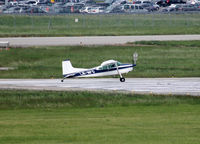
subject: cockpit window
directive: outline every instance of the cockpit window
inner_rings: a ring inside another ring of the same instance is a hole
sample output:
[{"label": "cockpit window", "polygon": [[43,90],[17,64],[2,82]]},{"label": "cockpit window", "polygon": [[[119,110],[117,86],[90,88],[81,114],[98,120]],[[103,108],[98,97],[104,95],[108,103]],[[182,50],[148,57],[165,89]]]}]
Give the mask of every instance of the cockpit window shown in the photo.
[{"label": "cockpit window", "polygon": [[103,65],[102,70],[104,70],[108,69],[107,65],[105,66],[104,67]]},{"label": "cockpit window", "polygon": [[111,68],[115,68],[117,66],[115,64],[111,64],[107,67]]},{"label": "cockpit window", "polygon": [[116,65],[119,66],[122,64],[119,62],[115,62],[117,63],[112,63],[98,67],[100,68],[97,69],[102,70],[107,70],[116,68]]},{"label": "cockpit window", "polygon": [[[101,67],[98,69],[103,70],[107,70],[111,69],[116,68],[116,66],[114,62],[113,64],[109,64]],[[118,63],[117,64],[118,66]]]}]

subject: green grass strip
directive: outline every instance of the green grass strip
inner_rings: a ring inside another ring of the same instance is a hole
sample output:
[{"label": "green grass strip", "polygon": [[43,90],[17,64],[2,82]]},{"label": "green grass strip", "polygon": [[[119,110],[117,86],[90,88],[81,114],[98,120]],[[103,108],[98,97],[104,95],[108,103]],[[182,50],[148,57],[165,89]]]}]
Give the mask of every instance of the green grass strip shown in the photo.
[{"label": "green grass strip", "polygon": [[11,49],[8,51],[4,51],[4,50],[0,52],[0,67],[15,67],[15,70],[4,71],[0,71],[0,78],[62,78],[62,69],[61,65],[62,61],[66,59],[70,59],[74,67],[86,68],[90,68],[95,67],[99,65],[104,61],[111,59],[117,60],[123,63],[132,63],[132,55],[136,50],[139,55],[139,58],[137,64],[134,71],[129,72],[125,77],[200,77],[200,67],[199,63],[200,59],[200,41],[177,41],[157,42],[154,41],[150,42],[139,42],[122,46],[67,46],[47,47],[49,46],[26,48],[21,48]]},{"label": "green grass strip", "polygon": [[66,92],[42,91],[28,91],[16,90],[12,91],[6,90],[1,90],[0,93],[0,109],[4,109],[29,108],[60,108],[64,107],[75,108],[100,107],[125,106],[148,106],[165,105],[188,104],[195,105],[200,104],[200,98],[196,97],[176,96],[171,96],[148,95],[126,94],[119,93],[93,92],[84,91],[86,92],[79,91],[75,92]]},{"label": "green grass strip", "polygon": [[81,144],[114,144],[131,144],[135,143],[140,144],[145,144],[149,143],[156,144],[186,144],[190,143],[195,144],[200,144],[200,107],[199,105],[200,99],[196,97],[187,97],[139,95],[106,93],[78,92],[27,91],[16,91],[0,90],[0,144],[14,144],[18,143],[23,144]]}]

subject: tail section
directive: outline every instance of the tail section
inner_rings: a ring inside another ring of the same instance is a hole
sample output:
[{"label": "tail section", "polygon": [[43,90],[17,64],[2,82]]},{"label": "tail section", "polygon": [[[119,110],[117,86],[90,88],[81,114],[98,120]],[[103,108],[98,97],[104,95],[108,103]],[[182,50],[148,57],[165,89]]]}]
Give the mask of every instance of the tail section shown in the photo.
[{"label": "tail section", "polygon": [[70,61],[71,60],[64,60],[66,61],[62,61],[62,74],[64,75],[72,73],[75,71]]},{"label": "tail section", "polygon": [[88,69],[78,68],[74,68],[71,63],[69,59],[66,59],[68,60],[62,61],[62,71],[63,77],[65,75],[74,73],[84,71]]}]

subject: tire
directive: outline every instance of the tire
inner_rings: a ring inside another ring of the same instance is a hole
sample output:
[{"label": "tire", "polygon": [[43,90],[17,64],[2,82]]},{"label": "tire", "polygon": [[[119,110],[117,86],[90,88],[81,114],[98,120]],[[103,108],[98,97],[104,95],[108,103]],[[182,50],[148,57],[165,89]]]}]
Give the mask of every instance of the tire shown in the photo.
[{"label": "tire", "polygon": [[120,79],[121,82],[125,82],[125,78],[123,77],[121,78]]},{"label": "tire", "polygon": [[61,80],[62,83],[64,80]]}]

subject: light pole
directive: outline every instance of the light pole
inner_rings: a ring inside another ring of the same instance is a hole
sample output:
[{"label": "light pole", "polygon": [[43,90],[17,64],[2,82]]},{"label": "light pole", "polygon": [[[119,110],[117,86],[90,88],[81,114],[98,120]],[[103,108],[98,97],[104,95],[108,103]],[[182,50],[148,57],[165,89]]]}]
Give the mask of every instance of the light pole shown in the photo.
[{"label": "light pole", "polygon": [[136,51],[133,55],[134,64],[136,64],[136,62],[138,59],[138,53]]},{"label": "light pole", "polygon": [[8,3],[8,0],[5,0],[5,4],[7,7]]}]

